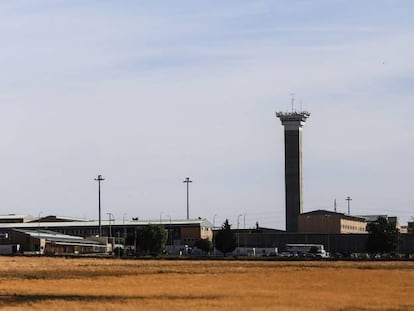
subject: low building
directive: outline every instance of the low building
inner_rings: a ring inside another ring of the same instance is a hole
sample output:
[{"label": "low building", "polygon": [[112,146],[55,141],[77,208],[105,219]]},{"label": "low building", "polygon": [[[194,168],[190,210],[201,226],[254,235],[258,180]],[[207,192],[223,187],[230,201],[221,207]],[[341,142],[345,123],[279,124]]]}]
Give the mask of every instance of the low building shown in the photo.
[{"label": "low building", "polygon": [[361,215],[356,217],[364,218],[367,223],[369,223],[376,222],[381,216],[381,218],[385,218],[388,222],[392,224],[401,232],[401,226],[399,223],[398,217],[394,216],[382,215]]},{"label": "low building", "polygon": [[9,229],[0,231],[0,253],[5,254],[14,254],[18,253],[29,254],[50,255],[87,254],[108,253],[108,243],[104,243],[76,236],[71,236],[48,230],[36,229],[38,230],[28,229]]},{"label": "low building", "polygon": [[[307,232],[297,233],[292,233],[276,230],[253,230],[249,231],[245,230],[234,230],[236,241],[241,249],[255,248],[258,249],[276,249],[280,252],[286,251],[286,244],[319,244],[324,245],[324,249],[332,254],[337,253],[347,254],[356,253],[367,253],[366,246],[369,233],[349,233],[345,234],[337,233],[311,233]],[[400,234],[398,249],[400,253],[409,254],[414,254],[414,234]]]},{"label": "low building", "polygon": [[353,216],[347,215],[340,213],[324,210],[317,210],[305,213],[299,215],[299,232],[314,233],[344,234],[352,234],[366,233],[366,222],[364,218]]},{"label": "low building", "polygon": [[106,236],[114,239],[114,245],[119,243],[120,240],[128,241],[127,245],[134,245],[137,238],[137,233],[139,228],[149,224],[159,224],[163,226],[168,233],[167,245],[169,249],[178,250],[186,245],[191,247],[200,239],[207,239],[211,241],[213,236],[212,229],[213,225],[206,219],[176,220],[172,219],[150,220],[101,220],[101,228],[99,228],[99,222],[95,220],[76,220],[72,219],[68,220],[53,216],[46,216],[48,217],[38,219],[32,222],[18,223],[0,223],[0,232],[9,229],[34,230],[49,230],[66,235],[77,236],[85,238],[99,235],[100,231],[102,237]]}]

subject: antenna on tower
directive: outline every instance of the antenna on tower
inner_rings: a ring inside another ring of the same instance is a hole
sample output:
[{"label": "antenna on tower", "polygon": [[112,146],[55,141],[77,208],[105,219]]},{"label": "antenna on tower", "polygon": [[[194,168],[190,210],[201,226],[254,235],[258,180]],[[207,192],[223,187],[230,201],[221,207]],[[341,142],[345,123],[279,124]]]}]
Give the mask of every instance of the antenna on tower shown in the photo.
[{"label": "antenna on tower", "polygon": [[295,98],[294,100],[295,93],[290,93],[291,97],[291,100],[292,112],[294,112],[294,102]]},{"label": "antenna on tower", "polygon": [[337,202],[335,197],[334,202],[334,211],[336,214],[337,210]]},{"label": "antenna on tower", "polygon": [[302,112],[303,111],[302,106],[302,99],[300,99],[300,111]]}]

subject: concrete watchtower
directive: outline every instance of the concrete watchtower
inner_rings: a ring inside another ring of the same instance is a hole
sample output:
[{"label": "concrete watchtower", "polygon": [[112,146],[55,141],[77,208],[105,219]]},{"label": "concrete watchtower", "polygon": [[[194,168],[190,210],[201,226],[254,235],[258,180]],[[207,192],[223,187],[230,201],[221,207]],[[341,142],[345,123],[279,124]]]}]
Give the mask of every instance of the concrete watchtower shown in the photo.
[{"label": "concrete watchtower", "polygon": [[310,113],[303,111],[294,111],[290,112],[277,112],[275,116],[279,117],[284,128],[285,148],[285,189],[286,219],[286,232],[298,232],[298,216],[303,212],[302,199],[302,128],[303,124],[310,115]]}]

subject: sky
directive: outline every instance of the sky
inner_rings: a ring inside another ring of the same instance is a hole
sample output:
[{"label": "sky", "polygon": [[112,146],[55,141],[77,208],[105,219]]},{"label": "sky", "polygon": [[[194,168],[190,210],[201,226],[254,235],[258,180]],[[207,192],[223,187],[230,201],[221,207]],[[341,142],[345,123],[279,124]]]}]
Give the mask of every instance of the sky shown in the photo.
[{"label": "sky", "polygon": [[94,179],[99,173],[106,179],[101,183],[102,217],[112,212],[116,219],[186,219],[186,177],[190,176],[190,218],[205,217],[218,226],[227,218],[234,227],[253,227],[257,221],[261,227],[285,229],[283,128],[274,112],[291,110],[291,93],[295,94],[295,108],[309,111],[311,115],[303,127],[303,154],[304,212],[319,209],[332,210],[336,198],[338,212],[347,212],[346,196],[351,196],[351,215],[384,214],[398,216],[401,224],[406,224],[414,214],[412,194],[414,147],[414,19],[414,1],[376,1],[333,0],[294,1],[240,0],[202,1],[28,0],[0,1],[0,214],[58,215],[94,219],[98,219],[98,184]]}]

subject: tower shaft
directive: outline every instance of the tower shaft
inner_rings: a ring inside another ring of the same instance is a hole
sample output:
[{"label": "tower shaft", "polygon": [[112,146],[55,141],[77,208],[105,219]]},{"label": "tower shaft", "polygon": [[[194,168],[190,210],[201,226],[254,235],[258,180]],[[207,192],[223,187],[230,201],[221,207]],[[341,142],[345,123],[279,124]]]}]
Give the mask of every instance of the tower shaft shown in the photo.
[{"label": "tower shaft", "polygon": [[310,114],[306,112],[292,112],[290,113],[276,113],[277,117],[281,120],[284,130],[285,156],[285,203],[286,231],[289,232],[298,232],[298,217],[303,211],[302,174],[302,127],[307,118]]}]

